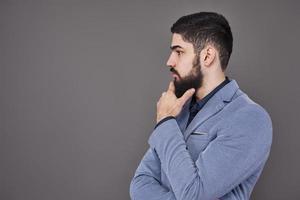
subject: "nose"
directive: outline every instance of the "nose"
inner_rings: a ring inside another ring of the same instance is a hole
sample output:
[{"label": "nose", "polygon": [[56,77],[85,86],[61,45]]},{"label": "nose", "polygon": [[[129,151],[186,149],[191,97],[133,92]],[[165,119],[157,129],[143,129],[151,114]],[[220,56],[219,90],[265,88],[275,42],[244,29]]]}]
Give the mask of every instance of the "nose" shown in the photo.
[{"label": "nose", "polygon": [[176,63],[172,55],[173,54],[171,54],[168,59],[166,65],[169,67],[175,67]]}]

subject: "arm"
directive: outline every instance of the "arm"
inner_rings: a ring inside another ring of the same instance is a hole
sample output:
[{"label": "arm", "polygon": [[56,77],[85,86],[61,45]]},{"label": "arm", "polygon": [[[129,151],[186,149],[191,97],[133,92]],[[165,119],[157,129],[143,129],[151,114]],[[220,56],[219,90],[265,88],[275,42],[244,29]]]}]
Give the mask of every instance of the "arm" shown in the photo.
[{"label": "arm", "polygon": [[136,200],[146,200],[144,199],[151,200],[175,200],[174,193],[166,187],[162,185],[160,178],[161,176],[161,168],[159,159],[154,151],[150,147],[145,154],[135,173],[130,185],[130,193],[131,199]]},{"label": "arm", "polygon": [[190,199],[188,200],[199,199],[204,200],[208,199],[219,198],[229,192],[250,175],[267,159],[271,145],[272,135],[272,128],[271,121],[268,115],[257,106],[249,106],[244,108],[237,114],[229,118],[227,122],[218,132],[217,136],[207,147],[204,151],[200,153],[195,163],[188,152],[182,133],[175,119],[171,119],[163,123],[154,130],[149,139],[149,143],[151,148],[155,149],[161,162],[161,166],[168,178],[177,199]]}]

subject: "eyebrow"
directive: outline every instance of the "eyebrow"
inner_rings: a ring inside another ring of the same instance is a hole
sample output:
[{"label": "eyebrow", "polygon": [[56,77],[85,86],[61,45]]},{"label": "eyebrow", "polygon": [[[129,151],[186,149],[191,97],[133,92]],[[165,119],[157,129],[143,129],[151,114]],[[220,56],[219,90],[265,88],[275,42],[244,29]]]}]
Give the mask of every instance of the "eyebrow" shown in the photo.
[{"label": "eyebrow", "polygon": [[184,48],[179,45],[173,45],[175,46],[171,46],[170,49],[173,50],[177,48],[179,48],[183,49]]}]

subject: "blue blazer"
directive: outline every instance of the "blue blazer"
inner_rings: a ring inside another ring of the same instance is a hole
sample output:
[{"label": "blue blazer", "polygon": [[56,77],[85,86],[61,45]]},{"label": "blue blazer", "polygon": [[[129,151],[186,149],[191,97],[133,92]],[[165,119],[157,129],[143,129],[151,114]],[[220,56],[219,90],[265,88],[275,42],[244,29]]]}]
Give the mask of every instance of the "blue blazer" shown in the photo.
[{"label": "blue blazer", "polygon": [[191,98],[185,103],[180,114],[174,119],[167,120],[154,129],[148,141],[150,147],[145,154],[140,163],[135,173],[130,185],[130,195],[132,199],[137,200],[211,200],[215,199],[230,200],[242,200],[249,199],[252,191],[262,171],[270,152],[272,140],[272,123],[269,115],[263,108],[248,97],[240,88],[234,79],[227,84],[214,95],[197,114],[188,126],[186,127],[189,115],[189,106]]}]

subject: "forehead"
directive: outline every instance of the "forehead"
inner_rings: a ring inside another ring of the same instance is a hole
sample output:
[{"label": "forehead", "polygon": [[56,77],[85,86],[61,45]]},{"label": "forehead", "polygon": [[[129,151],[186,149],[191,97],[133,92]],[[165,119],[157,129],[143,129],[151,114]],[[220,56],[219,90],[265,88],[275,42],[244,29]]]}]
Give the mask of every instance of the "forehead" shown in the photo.
[{"label": "forehead", "polygon": [[176,33],[175,32],[172,36],[171,49],[181,49],[190,51],[191,49],[193,52],[193,47],[192,43],[186,42],[183,40],[181,35]]}]

